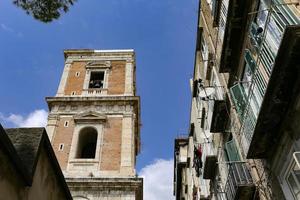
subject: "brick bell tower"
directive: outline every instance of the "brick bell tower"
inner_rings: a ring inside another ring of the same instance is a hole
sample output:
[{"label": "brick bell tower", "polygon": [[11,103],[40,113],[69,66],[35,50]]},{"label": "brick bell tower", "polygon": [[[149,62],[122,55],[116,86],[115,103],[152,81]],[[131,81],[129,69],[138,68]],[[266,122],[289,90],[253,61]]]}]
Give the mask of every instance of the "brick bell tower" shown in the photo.
[{"label": "brick bell tower", "polygon": [[139,200],[143,198],[143,179],[137,177],[135,169],[136,157],[140,149],[140,98],[136,96],[135,75],[135,54],[133,50],[98,50],[77,49],[64,51],[65,65],[56,96],[46,98],[49,109],[47,132],[74,199]]}]

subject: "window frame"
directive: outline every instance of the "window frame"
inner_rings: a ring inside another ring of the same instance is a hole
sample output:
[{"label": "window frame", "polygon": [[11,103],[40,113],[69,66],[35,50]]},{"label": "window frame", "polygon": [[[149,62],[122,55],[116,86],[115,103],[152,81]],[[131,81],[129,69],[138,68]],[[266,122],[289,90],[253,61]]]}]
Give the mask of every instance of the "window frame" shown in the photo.
[{"label": "window frame", "polygon": [[[88,89],[104,89],[105,87],[105,70],[93,70],[91,71],[90,72],[88,82]],[[94,72],[95,74],[98,73],[103,73],[102,87],[97,88],[95,87],[90,87],[92,75]]]},{"label": "window frame", "polygon": [[63,151],[64,149],[64,143],[60,143],[58,146],[58,151]]},{"label": "window frame", "polygon": [[293,155],[295,152],[299,152],[300,148],[300,141],[296,141],[291,147],[289,152],[288,153],[285,157],[284,163],[277,177],[281,186],[283,192],[286,199],[296,199],[292,190],[291,191],[291,187],[288,182],[287,179],[289,177],[291,170],[296,164],[296,162]]},{"label": "window frame", "polygon": [[[296,179],[298,178],[294,176],[293,173],[292,173],[295,166],[298,165],[296,161],[295,160],[294,156],[291,156],[290,161],[287,168],[285,169],[287,169],[285,174],[284,175],[284,182],[285,182],[287,187],[284,189],[288,189],[289,192],[294,199],[297,199],[297,196],[294,195],[296,195],[293,190],[292,186],[290,185],[290,181],[288,180],[291,174],[292,175],[293,175],[296,185],[300,188],[300,180]],[[291,155],[294,155],[295,151],[294,153]],[[299,192],[300,194],[300,191]]]},{"label": "window frame", "polygon": [[[86,76],[85,77],[83,89],[86,90],[104,90],[108,88],[108,80],[109,72],[109,68],[87,68],[86,72]],[[103,87],[101,88],[89,88],[89,85],[92,72],[104,72]]]},{"label": "window frame", "polygon": [[[77,123],[76,125],[75,123],[74,133],[72,139],[71,147],[69,157],[69,161],[68,165],[70,166],[73,163],[85,161],[100,161],[101,143],[103,135],[104,124],[100,123],[95,124],[93,123],[89,124],[81,123]],[[95,158],[76,158],[77,154],[77,150],[79,142],[80,133],[82,129],[86,128],[89,127],[94,128],[97,132],[96,150],[95,154]]]},{"label": "window frame", "polygon": [[66,120],[64,122],[64,127],[69,127],[69,122],[70,121]]},{"label": "window frame", "polygon": [[[82,128],[79,131],[77,144],[76,149],[75,155],[75,159],[95,159],[96,157],[97,145],[97,141],[99,134],[96,128],[95,128],[91,126],[86,126]],[[85,133],[85,135],[89,133],[87,132],[88,133],[83,132],[86,130],[84,129],[93,129],[94,133],[91,134],[96,134],[96,141],[95,148],[94,157],[89,158],[87,157],[82,157],[83,147],[87,145],[82,144],[82,139],[87,137],[89,136],[83,136]]]}]

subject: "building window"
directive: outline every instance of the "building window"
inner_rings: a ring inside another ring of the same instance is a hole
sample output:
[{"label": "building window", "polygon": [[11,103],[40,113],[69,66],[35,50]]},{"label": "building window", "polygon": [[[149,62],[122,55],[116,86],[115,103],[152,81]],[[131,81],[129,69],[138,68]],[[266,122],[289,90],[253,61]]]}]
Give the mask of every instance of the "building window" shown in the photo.
[{"label": "building window", "polygon": [[58,151],[63,151],[64,145],[65,144],[61,143],[59,145]]},{"label": "building window", "polygon": [[286,180],[288,184],[289,188],[295,199],[300,199],[300,168],[296,163],[294,160],[293,162],[286,177]]},{"label": "building window", "polygon": [[104,71],[94,71],[96,72],[91,72],[90,77],[89,84],[89,88],[103,88],[104,82]]},{"label": "building window", "polygon": [[81,76],[80,75],[80,72],[76,72],[75,75],[77,77]]},{"label": "building window", "polygon": [[97,137],[98,135],[97,130],[91,127],[86,127],[81,130],[79,134],[79,137],[77,149],[76,158],[95,158],[96,148]]},{"label": "building window", "polygon": [[64,123],[64,127],[68,127],[69,123],[69,121],[65,121]]},{"label": "building window", "polygon": [[72,95],[76,95],[76,91],[74,91],[70,94]]}]

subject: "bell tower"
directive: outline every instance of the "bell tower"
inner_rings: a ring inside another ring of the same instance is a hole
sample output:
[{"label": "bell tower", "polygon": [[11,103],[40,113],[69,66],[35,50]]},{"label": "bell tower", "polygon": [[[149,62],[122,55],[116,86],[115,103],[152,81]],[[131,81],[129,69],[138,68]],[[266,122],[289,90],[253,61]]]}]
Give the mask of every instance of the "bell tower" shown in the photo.
[{"label": "bell tower", "polygon": [[57,158],[62,169],[71,192],[74,199],[141,200],[142,196],[143,180],[137,177],[135,169],[136,157],[140,149],[140,98],[136,96],[135,75],[135,54],[133,50],[99,50],[75,49],[64,51],[65,63],[63,72],[57,93],[54,97],[46,97],[49,111],[47,131]]}]

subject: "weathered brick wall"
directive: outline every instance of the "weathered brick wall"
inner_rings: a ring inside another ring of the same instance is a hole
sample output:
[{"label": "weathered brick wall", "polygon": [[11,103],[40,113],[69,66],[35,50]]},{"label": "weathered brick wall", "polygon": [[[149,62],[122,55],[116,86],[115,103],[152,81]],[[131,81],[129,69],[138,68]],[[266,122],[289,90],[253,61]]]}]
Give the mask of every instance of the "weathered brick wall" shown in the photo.
[{"label": "weathered brick wall", "polygon": [[[86,73],[86,69],[85,67],[87,63],[88,62],[83,62],[75,61],[77,62],[73,62],[70,68],[70,70],[68,76],[64,94],[67,95],[71,95],[71,94],[74,90],[76,93],[76,95],[80,95],[82,92],[84,81]],[[80,73],[78,77],[76,76],[76,72],[78,72]]]},{"label": "weathered brick wall", "polygon": [[[60,165],[61,169],[64,170],[66,169],[68,162],[72,140],[74,129],[74,122],[72,117],[63,117],[65,118],[60,118],[60,120],[58,122],[58,127],[56,128],[52,143],[53,148]],[[62,142],[64,145],[63,151],[59,151],[59,146]],[[69,123],[68,127],[64,127],[64,125],[65,121],[69,121]]]},{"label": "weathered brick wall", "polygon": [[108,79],[108,94],[123,94],[125,89],[125,69],[126,61],[112,61],[111,64],[111,72]]},{"label": "weathered brick wall", "polygon": [[122,118],[120,117],[118,118],[108,118],[108,119],[105,126],[103,136],[103,142],[102,146],[101,159],[100,170],[119,170],[120,168],[121,156],[121,144],[122,124]]}]

